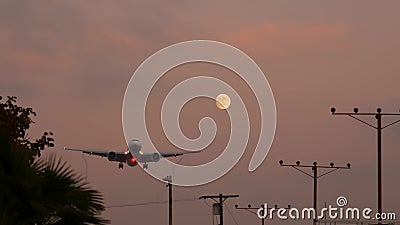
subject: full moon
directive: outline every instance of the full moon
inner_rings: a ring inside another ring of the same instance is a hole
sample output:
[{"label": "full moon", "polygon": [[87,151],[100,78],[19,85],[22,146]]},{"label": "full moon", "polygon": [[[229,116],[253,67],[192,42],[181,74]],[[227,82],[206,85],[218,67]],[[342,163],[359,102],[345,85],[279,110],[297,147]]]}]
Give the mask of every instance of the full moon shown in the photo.
[{"label": "full moon", "polygon": [[219,94],[216,98],[216,106],[220,109],[225,110],[230,106],[231,102],[231,101],[230,97],[226,94]]}]

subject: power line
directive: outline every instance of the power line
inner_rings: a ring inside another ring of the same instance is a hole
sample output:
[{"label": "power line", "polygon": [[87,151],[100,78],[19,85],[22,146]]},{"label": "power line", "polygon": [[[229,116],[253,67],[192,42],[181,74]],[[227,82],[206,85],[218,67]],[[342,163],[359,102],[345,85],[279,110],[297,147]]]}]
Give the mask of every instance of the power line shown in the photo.
[{"label": "power line", "polygon": [[[278,205],[276,205],[273,207],[266,207],[263,205],[262,205],[259,207],[254,207],[250,204],[247,205],[247,207],[239,207],[239,206],[237,203],[235,206],[235,209],[244,210],[245,210],[253,214],[258,216],[258,210],[263,210],[261,211],[264,215],[268,215],[269,210],[272,209],[278,209]],[[261,218],[261,225],[264,225],[265,223],[266,216]],[[283,208],[286,209],[290,209],[291,207],[291,205],[288,205],[287,208]]]},{"label": "power line", "polygon": [[[156,201],[140,203],[128,204],[114,205],[104,207],[106,208],[118,208],[131,207],[144,206],[158,204],[162,204],[170,202],[168,201],[165,200],[161,201]],[[173,202],[181,202],[192,201],[196,201],[199,199],[197,198],[185,198],[187,199],[183,199],[173,200]]]},{"label": "power line", "polygon": [[[236,225],[239,225],[237,221],[230,210],[229,207],[226,207],[228,211],[228,212],[231,216]],[[224,202],[223,204],[226,206],[226,205]]]},{"label": "power line", "polygon": [[88,167],[87,160],[84,153],[82,151],[82,157],[84,161],[85,165],[85,181],[87,181],[88,173]]},{"label": "power line", "polygon": [[212,205],[208,204],[206,200],[204,198],[203,200],[205,201],[203,201],[205,205],[209,206],[207,207],[212,207]]}]

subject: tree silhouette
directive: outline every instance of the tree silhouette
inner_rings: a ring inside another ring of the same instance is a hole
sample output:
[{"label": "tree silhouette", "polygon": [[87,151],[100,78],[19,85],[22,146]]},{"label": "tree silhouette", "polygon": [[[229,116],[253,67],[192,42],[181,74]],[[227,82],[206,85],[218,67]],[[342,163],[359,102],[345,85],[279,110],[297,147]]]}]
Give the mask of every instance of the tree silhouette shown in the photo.
[{"label": "tree silhouette", "polygon": [[100,217],[101,212],[105,209],[102,196],[98,191],[89,187],[87,182],[57,157],[53,155],[38,159],[34,156],[46,147],[54,146],[50,133],[46,133],[34,142],[30,142],[27,136],[27,130],[33,122],[29,116],[36,115],[31,108],[23,108],[15,105],[15,97],[9,97],[6,102],[0,104],[0,200],[0,224],[25,225],[44,225],[51,224],[58,225],[71,224],[108,224],[108,221]]},{"label": "tree silhouette", "polygon": [[40,151],[45,149],[45,147],[54,147],[54,139],[52,138],[53,132],[44,132],[41,138],[37,139],[32,142],[27,135],[27,131],[34,122],[31,117],[36,115],[32,108],[24,108],[16,105],[16,96],[7,96],[7,100],[3,103],[2,101],[2,96],[0,96],[0,129],[4,132],[6,132],[6,134],[15,145],[23,146],[27,149],[31,150],[32,157],[36,155],[40,157]]}]

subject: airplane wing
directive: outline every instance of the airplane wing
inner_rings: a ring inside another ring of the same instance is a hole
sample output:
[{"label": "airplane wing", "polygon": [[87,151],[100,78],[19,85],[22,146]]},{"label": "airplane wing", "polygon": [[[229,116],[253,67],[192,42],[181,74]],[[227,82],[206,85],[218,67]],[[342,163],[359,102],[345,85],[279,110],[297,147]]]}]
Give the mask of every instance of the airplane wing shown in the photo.
[{"label": "airplane wing", "polygon": [[77,151],[82,152],[86,154],[95,155],[103,157],[107,157],[109,153],[110,152],[104,151],[99,151],[91,150],[87,150],[77,149],[64,147],[64,150]]},{"label": "airplane wing", "polygon": [[128,152],[118,152],[108,151],[90,150],[86,150],[70,148],[64,147],[64,150],[76,151],[91,155],[102,156],[100,157],[105,157],[110,161],[114,161],[119,162],[119,168],[123,169],[123,163],[125,163],[130,166],[132,167],[137,165],[138,163],[136,159]]},{"label": "airplane wing", "polygon": [[187,151],[189,152],[178,152],[164,153],[160,153],[160,154],[163,158],[174,157],[180,156],[185,154],[198,153],[202,151],[189,151],[191,152]]}]

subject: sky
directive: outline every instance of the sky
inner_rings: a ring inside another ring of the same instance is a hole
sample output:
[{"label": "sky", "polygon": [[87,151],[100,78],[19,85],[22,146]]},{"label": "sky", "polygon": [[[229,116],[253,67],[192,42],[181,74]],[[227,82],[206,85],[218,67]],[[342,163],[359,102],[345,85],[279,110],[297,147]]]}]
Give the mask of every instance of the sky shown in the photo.
[{"label": "sky", "polygon": [[[254,1],[247,3],[240,1],[204,1],[190,2],[170,1],[166,2],[117,0],[113,1],[13,1],[1,0],[0,5],[0,96],[17,96],[19,105],[33,107],[38,114],[30,131],[30,138],[37,138],[45,129],[54,132],[56,146],[45,154],[55,154],[70,164],[73,169],[87,178],[90,185],[103,193],[106,206],[154,202],[167,200],[167,189],[164,184],[153,178],[138,167],[119,170],[118,165],[101,158],[92,157],[62,150],[64,146],[94,149],[127,150],[122,127],[122,104],[125,90],[133,73],[144,60],[162,48],[182,41],[202,39],[220,41],[236,47],[250,56],[264,73],[274,94],[277,112],[277,124],[274,142],[266,159],[256,171],[251,173],[247,171],[252,152],[246,151],[243,158],[228,174],[214,182],[196,187],[174,187],[174,199],[194,199],[174,203],[174,224],[212,224],[211,201],[193,200],[203,195],[212,194],[239,194],[241,198],[226,200],[225,224],[259,224],[258,218],[248,212],[234,209],[233,205],[258,205],[265,203],[281,206],[311,207],[312,203],[312,180],[293,169],[279,167],[278,160],[293,163],[298,160],[306,164],[316,161],[323,166],[333,162],[337,165],[352,164],[352,169],[340,171],[319,179],[319,205],[334,203],[338,196],[346,196],[351,206],[376,208],[376,135],[374,130],[348,117],[338,117],[330,115],[330,109],[333,105],[340,111],[352,111],[354,106],[363,111],[374,112],[378,106],[385,112],[398,112],[400,72],[400,39],[398,1]],[[395,125],[383,131],[383,211],[393,211],[400,215],[399,200],[399,144],[400,125]],[[167,203],[132,207],[108,208],[104,213],[104,217],[111,220],[111,225],[167,223],[168,215]],[[197,121],[206,115],[214,115],[217,122],[224,124],[225,119],[210,101],[200,100],[187,105],[181,116],[182,129],[188,137],[195,138],[198,133]],[[177,80],[203,73],[227,79],[236,84],[227,71],[214,65],[195,64],[173,69],[174,79],[167,77],[158,84],[162,87],[171,87]],[[213,159],[226,141],[223,128],[214,147],[199,154],[198,158],[184,157],[182,163],[203,163]],[[161,99],[156,92],[153,97],[155,103]],[[159,133],[159,124],[149,126]],[[274,219],[270,224],[288,224]],[[387,124],[397,118],[384,119]],[[374,124],[374,118],[364,118]],[[310,224],[308,220],[299,224]]]}]

